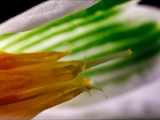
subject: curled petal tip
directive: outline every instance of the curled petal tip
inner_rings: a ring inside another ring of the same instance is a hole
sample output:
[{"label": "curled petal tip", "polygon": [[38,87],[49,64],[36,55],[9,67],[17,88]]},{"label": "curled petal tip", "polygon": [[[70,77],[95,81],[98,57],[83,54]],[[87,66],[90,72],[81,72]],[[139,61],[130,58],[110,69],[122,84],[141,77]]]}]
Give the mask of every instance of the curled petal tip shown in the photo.
[{"label": "curled petal tip", "polygon": [[74,45],[72,43],[68,42],[64,42],[63,44],[67,44],[70,45],[70,49],[68,50],[67,51],[68,55],[69,54],[73,51]]}]

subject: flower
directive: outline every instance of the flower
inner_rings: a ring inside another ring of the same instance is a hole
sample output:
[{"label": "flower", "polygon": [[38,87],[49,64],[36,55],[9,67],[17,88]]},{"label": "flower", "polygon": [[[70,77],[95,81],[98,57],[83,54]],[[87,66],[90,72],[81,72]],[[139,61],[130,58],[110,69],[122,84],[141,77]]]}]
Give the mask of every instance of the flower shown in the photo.
[{"label": "flower", "polygon": [[85,89],[89,90],[89,89],[93,88],[90,83],[89,79],[85,78],[74,78],[84,69],[84,65],[80,61],[58,62],[57,60],[71,52],[69,51],[65,52],[57,52],[37,53],[19,54],[15,55],[6,53],[2,53],[0,57],[1,68],[0,73],[0,90],[1,94],[0,101],[0,114],[1,118],[5,119],[7,118],[14,119],[31,118],[38,114],[41,111],[61,103],[73,98],[79,94]]},{"label": "flower", "polygon": [[[67,49],[65,47],[61,47],[60,44],[64,41],[68,41],[74,44],[75,48],[71,55],[67,59],[84,59],[84,55],[89,59],[95,59],[112,53],[130,48],[133,50],[134,54],[130,57],[126,59],[121,59],[104,64],[84,72],[80,76],[87,76],[93,80],[97,86],[99,86],[106,90],[109,97],[107,100],[102,97],[96,91],[90,100],[84,94],[69,102],[64,105],[57,106],[41,114],[36,118],[48,115],[43,117],[62,118],[70,118],[74,119],[78,117],[83,118],[133,118],[159,117],[159,111],[157,106],[159,106],[159,93],[155,92],[159,90],[159,48],[159,9],[157,9],[140,5],[137,5],[138,1],[133,1],[121,0],[117,2],[102,0],[96,4],[89,8],[67,16],[53,22],[53,16],[50,20],[51,23],[31,31],[1,36],[1,47],[2,51],[15,52],[51,51],[56,49],[61,50]],[[11,20],[1,25],[0,32],[2,34],[9,32],[15,32],[26,31],[13,23],[21,22],[33,19],[36,12],[32,9],[33,12],[31,18],[28,12],[15,20],[11,19]],[[41,21],[41,14],[39,14],[36,20]],[[66,8],[73,8],[73,3],[67,3],[72,5]],[[23,24],[23,28],[27,28],[28,24]],[[51,11],[46,13],[52,13]],[[45,16],[44,18],[50,18]],[[15,27],[11,27],[12,24]],[[60,13],[62,16],[65,15]],[[80,3],[76,1],[75,3]]]},{"label": "flower", "polygon": [[80,73],[86,69],[91,67],[102,63],[112,59],[126,55],[130,55],[133,53],[129,50],[100,58],[84,63],[80,61],[56,61],[64,56],[70,54],[71,50],[64,52],[49,52],[29,53],[17,54],[5,53],[1,53],[0,58],[0,64],[1,62],[0,71],[0,91],[1,95],[0,100],[0,117],[4,119],[21,119],[28,118],[26,119],[32,118],[39,113],[44,110],[51,107],[69,100],[75,97],[84,91],[88,91],[94,88],[91,84],[89,78],[76,78],[78,75]]}]

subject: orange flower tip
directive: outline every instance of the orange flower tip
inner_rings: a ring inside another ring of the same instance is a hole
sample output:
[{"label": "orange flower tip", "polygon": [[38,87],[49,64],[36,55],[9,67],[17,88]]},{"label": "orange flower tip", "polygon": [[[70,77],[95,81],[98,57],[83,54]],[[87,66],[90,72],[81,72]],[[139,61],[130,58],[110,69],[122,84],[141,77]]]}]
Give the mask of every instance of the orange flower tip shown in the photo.
[{"label": "orange flower tip", "polygon": [[127,51],[127,55],[130,56],[132,53],[131,49],[128,49]]}]

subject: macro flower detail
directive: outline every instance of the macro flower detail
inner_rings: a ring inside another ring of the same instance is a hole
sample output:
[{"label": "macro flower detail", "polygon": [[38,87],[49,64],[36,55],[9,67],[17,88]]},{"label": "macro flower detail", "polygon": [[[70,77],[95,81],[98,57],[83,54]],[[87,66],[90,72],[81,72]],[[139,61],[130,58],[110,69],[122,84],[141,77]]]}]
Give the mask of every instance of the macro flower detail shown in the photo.
[{"label": "macro flower detail", "polygon": [[83,77],[76,77],[84,70],[108,61],[114,59],[127,55],[131,55],[133,51],[129,50],[124,51],[93,60],[86,62],[76,60],[72,61],[56,61],[69,54],[71,50],[64,52],[50,52],[28,53],[15,54],[5,53],[1,53],[0,58],[0,62],[1,66],[0,71],[0,94],[1,92],[0,101],[0,118],[13,118],[17,119],[26,118],[32,118],[40,112],[46,109],[51,107],[69,100],[75,97],[84,91],[88,91],[97,87],[92,86],[89,78]]},{"label": "macro flower detail", "polygon": [[[159,76],[160,66],[160,9],[152,6],[147,6],[140,2],[144,0],[67,0],[49,0],[41,3],[26,11],[7,20],[0,24],[0,50],[6,52],[0,52],[0,90],[1,94],[0,99],[0,119],[19,119],[26,118],[35,120],[44,119],[95,119],[109,119],[160,118],[160,74]],[[74,44],[74,50],[65,51],[67,46],[61,46],[65,42]],[[96,90],[89,90],[102,88],[107,94],[107,99]],[[116,58],[132,54],[128,47],[135,53],[131,57]],[[85,92],[93,95],[90,98]],[[59,50],[64,52],[50,52]],[[4,15],[8,15],[3,9]],[[13,5],[13,10],[17,5]],[[9,8],[7,6],[3,8]],[[116,52],[123,51],[119,53]],[[106,61],[113,60],[109,62]]]}]

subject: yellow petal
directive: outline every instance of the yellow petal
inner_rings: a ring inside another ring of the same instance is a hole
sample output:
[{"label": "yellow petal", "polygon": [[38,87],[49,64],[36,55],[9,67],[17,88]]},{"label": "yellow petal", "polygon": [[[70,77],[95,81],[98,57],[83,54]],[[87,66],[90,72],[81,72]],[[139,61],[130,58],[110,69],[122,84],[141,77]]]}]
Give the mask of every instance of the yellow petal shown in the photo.
[{"label": "yellow petal", "polygon": [[89,90],[95,88],[90,84],[90,80],[87,78],[77,78],[70,81],[59,83],[54,84],[41,87],[33,89],[23,92],[10,96],[3,98],[0,99],[0,117],[3,118],[14,118],[18,119],[27,118],[31,118],[38,114],[40,112],[51,107],[69,100],[75,97],[81,93],[84,89],[85,88]]},{"label": "yellow petal", "polygon": [[[8,70],[0,70],[0,91],[1,95],[0,98],[6,97],[6,96],[14,94],[27,90],[38,87],[43,86],[50,84],[67,81],[72,79],[78,76],[78,74],[84,70],[84,66],[82,65],[80,61],[76,61],[76,65],[71,62],[67,62],[62,64],[58,62],[55,62],[55,66],[57,63],[57,67],[55,69],[54,66],[47,69],[44,69],[44,67],[40,67],[40,69],[35,69],[31,67],[27,67],[29,68],[24,70],[22,66],[21,69],[17,69],[13,70],[12,69]],[[47,63],[50,64],[47,66],[52,66],[52,64],[51,62]],[[39,65],[36,66],[40,66],[40,63]],[[64,64],[64,68],[63,66]],[[58,65],[59,64],[61,65]]]},{"label": "yellow petal", "polygon": [[23,70],[21,69],[25,70],[29,70],[34,69],[35,70],[39,70],[44,69],[42,70],[46,69],[44,70],[48,69],[52,69],[66,67],[71,65],[78,66],[84,66],[84,64],[86,64],[81,61],[63,61],[65,62],[59,61],[58,62],[52,61],[54,62],[50,61],[52,62],[48,62],[33,64],[24,66],[20,66],[15,68],[9,69],[12,70]]}]

